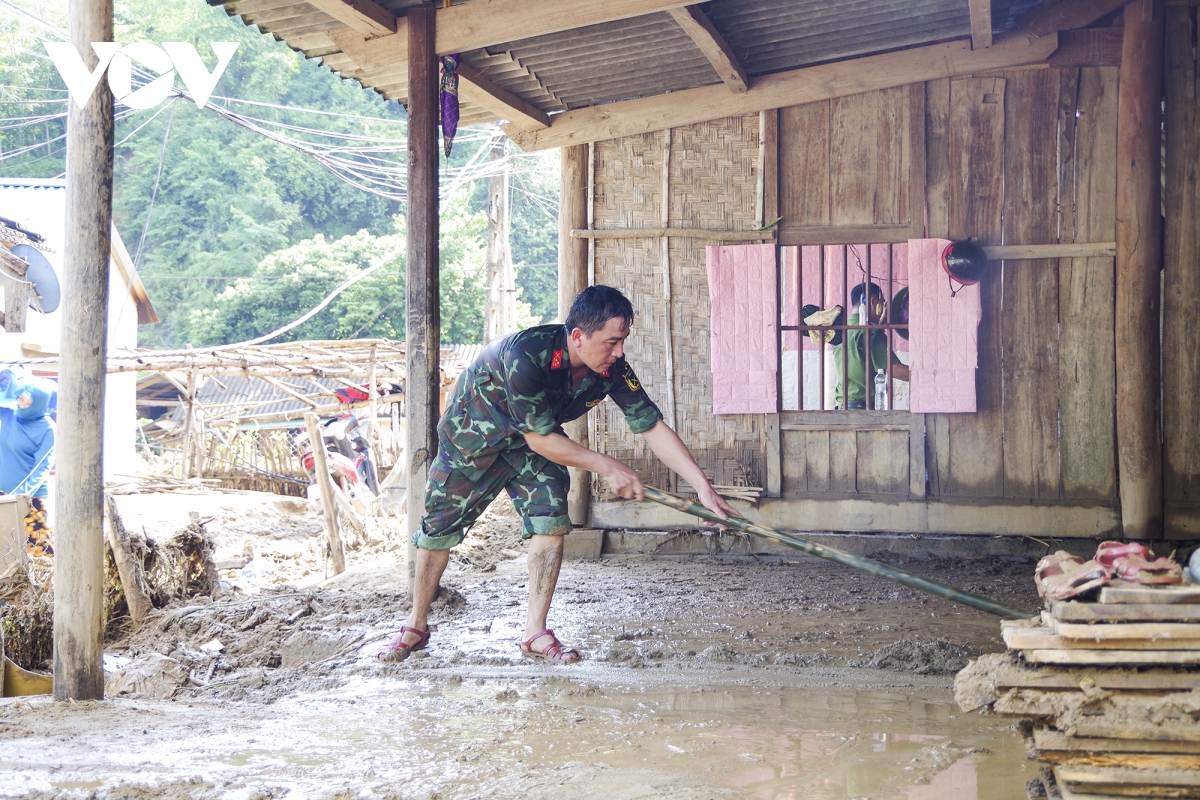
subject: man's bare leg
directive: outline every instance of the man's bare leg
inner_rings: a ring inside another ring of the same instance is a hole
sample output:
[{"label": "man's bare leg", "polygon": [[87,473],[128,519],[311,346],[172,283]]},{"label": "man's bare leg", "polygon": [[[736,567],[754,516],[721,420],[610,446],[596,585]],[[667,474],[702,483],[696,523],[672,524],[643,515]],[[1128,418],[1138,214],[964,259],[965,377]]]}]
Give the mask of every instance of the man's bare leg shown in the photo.
[{"label": "man's bare leg", "polygon": [[[527,640],[547,629],[547,617],[560,572],[564,545],[562,535],[533,535],[529,541],[527,560],[529,575],[529,602],[526,628],[523,639]],[[550,642],[548,636],[539,638],[530,643],[530,648],[537,652],[544,651]],[[579,660],[577,655],[562,660]]]},{"label": "man's bare leg", "polygon": [[[421,631],[428,631],[427,615],[431,604],[435,598],[440,579],[448,564],[450,551],[417,549],[413,592],[413,607],[405,626]],[[421,635],[406,631],[401,641],[407,644],[415,644],[421,640]]]}]

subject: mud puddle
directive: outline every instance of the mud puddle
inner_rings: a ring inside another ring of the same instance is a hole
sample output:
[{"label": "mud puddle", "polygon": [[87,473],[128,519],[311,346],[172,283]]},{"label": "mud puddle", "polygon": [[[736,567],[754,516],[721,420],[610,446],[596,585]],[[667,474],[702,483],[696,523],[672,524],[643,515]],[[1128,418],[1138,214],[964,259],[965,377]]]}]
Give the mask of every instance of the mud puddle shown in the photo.
[{"label": "mud puddle", "polygon": [[[534,679],[430,674],[414,681],[385,676],[360,676],[322,692],[233,708],[214,702],[119,700],[50,708],[47,700],[9,704],[4,718],[26,730],[21,737],[7,737],[0,761],[3,797],[338,798],[610,797],[615,798],[906,798],[910,800],[981,800],[1019,796],[1028,771],[1019,739],[1007,723],[958,713],[941,689],[902,694],[823,685],[797,685],[757,680],[725,683],[711,675],[693,675],[695,685],[621,681],[618,674],[594,682],[571,679],[550,668]],[[103,742],[81,731],[94,724],[104,725]]]}]

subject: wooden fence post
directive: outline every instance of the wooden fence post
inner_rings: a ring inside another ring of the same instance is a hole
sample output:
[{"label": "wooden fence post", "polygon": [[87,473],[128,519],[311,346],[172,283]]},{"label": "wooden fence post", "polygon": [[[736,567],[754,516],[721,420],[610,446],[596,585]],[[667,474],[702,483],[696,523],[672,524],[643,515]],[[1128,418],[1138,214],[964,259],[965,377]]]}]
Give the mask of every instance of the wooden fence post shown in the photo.
[{"label": "wooden fence post", "polygon": [[[57,532],[54,585],[54,698],[59,701],[103,698],[102,596],[104,576],[102,441],[106,367],[113,156],[113,99],[107,82],[102,80],[82,108],[73,96],[68,103],[66,172],[67,199],[59,394],[56,498]],[[112,0],[69,0],[68,15],[71,42],[90,72],[98,62],[91,43],[113,41]]]},{"label": "wooden fence post", "polygon": [[1126,538],[1150,539],[1161,537],[1163,516],[1162,449],[1160,429],[1160,388],[1159,347],[1160,271],[1162,264],[1160,180],[1163,14],[1161,0],[1135,0],[1125,5],[1122,56],[1119,75],[1117,155],[1115,330],[1118,467],[1123,532]]},{"label": "wooden fence post", "polygon": [[344,549],[340,536],[337,507],[333,484],[329,471],[325,447],[318,418],[314,412],[307,412],[304,418],[314,459],[314,471],[316,482],[320,492],[324,519],[334,573],[339,574],[345,571],[345,562]]},{"label": "wooden fence post", "polygon": [[[406,317],[406,384],[408,484],[406,530],[411,535],[419,526],[424,513],[425,488],[429,465],[437,451],[436,425],[440,415],[440,311],[438,195],[439,189],[438,108],[438,64],[435,47],[435,9],[414,7],[408,11],[408,72],[409,86]],[[408,550],[408,574],[410,591],[414,583],[416,552],[410,543]]]}]

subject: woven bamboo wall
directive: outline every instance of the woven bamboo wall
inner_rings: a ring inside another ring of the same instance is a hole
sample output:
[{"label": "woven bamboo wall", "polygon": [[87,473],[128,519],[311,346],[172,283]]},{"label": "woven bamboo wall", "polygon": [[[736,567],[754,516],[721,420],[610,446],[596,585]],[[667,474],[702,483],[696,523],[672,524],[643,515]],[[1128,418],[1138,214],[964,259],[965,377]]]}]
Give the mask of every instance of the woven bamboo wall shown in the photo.
[{"label": "woven bamboo wall", "polygon": [[[705,256],[705,240],[673,238],[669,242],[671,290],[671,350],[675,371],[674,385],[676,429],[710,479],[717,484],[762,486],[765,479],[761,439],[762,415],[712,415],[709,349],[709,308]],[[754,227],[759,146],[759,116],[750,115],[707,122],[672,130],[669,154],[669,226],[743,231]],[[635,321],[626,354],[651,396],[667,414],[665,317],[666,311],[662,244],[658,239],[597,240],[595,247],[595,282],[619,287],[634,303]],[[668,152],[663,131],[595,143],[594,195],[596,229],[663,227],[663,171]],[[594,440],[601,451],[631,465],[648,484],[670,487],[670,473],[625,426],[620,410],[606,402],[595,419]],[[599,480],[594,488],[599,497],[606,489]]]}]

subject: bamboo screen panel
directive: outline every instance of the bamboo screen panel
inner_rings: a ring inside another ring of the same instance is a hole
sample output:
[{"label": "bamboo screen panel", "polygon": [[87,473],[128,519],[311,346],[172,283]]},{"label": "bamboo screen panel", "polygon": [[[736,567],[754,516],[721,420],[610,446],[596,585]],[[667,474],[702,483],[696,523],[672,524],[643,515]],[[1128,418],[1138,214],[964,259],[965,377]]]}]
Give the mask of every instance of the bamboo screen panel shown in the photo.
[{"label": "bamboo screen panel", "polygon": [[[673,363],[676,429],[710,479],[716,484],[762,486],[765,479],[760,415],[712,415],[709,345],[709,308],[705,256],[706,240],[670,238],[667,248],[671,286],[671,351]],[[759,149],[759,116],[746,115],[673,129],[670,135],[667,226],[746,231],[755,227]],[[657,239],[596,240],[595,247],[595,283],[612,285],[627,293],[635,307],[635,325],[625,350],[650,395],[671,419],[667,405],[666,312],[663,244]],[[664,227],[663,186],[668,153],[664,131],[595,143],[595,229]],[[648,484],[671,488],[671,474],[646,447],[642,437],[629,433],[618,408],[606,402],[594,419],[594,440],[600,450],[632,466]],[[599,479],[594,487],[597,497],[606,497],[607,486]]]}]

